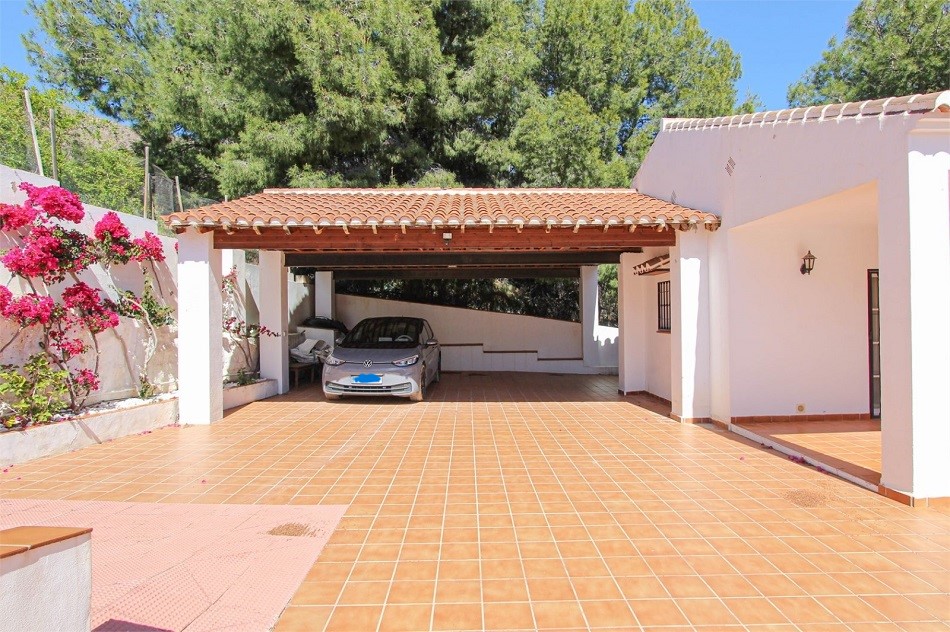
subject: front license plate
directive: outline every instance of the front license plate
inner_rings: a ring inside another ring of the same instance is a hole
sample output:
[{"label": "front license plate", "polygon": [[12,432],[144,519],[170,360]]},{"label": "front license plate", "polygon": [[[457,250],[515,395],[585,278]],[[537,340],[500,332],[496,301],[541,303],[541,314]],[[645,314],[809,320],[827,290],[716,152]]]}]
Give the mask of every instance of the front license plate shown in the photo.
[{"label": "front license plate", "polygon": [[367,383],[376,383],[381,381],[381,376],[376,374],[364,373],[353,377],[353,382],[356,383],[366,384]]}]

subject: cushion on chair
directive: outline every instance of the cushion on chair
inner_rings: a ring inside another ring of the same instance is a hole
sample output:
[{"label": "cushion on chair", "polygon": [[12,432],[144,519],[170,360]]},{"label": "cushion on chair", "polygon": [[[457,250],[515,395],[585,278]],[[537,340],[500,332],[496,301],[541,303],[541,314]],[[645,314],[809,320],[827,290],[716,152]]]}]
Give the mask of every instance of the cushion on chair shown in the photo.
[{"label": "cushion on chair", "polygon": [[305,339],[303,342],[290,350],[290,356],[295,360],[302,363],[312,364],[318,361],[314,349],[317,344],[322,341],[315,339]]},{"label": "cushion on chair", "polygon": [[317,343],[322,341],[315,339],[306,339],[290,351],[297,352],[301,354],[308,355],[311,353],[314,347]]}]

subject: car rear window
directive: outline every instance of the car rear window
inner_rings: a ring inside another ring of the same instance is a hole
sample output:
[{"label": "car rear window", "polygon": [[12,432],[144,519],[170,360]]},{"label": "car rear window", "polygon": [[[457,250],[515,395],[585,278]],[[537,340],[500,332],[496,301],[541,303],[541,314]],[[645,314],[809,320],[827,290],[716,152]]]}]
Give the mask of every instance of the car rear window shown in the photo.
[{"label": "car rear window", "polygon": [[351,348],[411,348],[417,346],[423,322],[413,319],[379,318],[377,319],[366,319],[357,324],[346,336],[340,346]]}]

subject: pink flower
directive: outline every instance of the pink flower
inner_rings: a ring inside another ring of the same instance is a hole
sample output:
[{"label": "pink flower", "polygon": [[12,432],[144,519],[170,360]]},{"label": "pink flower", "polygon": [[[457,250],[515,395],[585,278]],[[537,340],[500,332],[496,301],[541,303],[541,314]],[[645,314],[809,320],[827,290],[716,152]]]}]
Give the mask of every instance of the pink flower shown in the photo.
[{"label": "pink flower", "polygon": [[161,240],[155,235],[147,231],[142,238],[137,238],[132,240],[134,251],[132,256],[132,260],[139,261],[153,260],[159,262],[164,261],[165,257]]},{"label": "pink flower", "polygon": [[2,288],[3,292],[0,292],[0,315],[14,321],[21,327],[29,327],[37,324],[48,325],[56,314],[56,307],[52,298],[31,293],[14,299],[8,289]]},{"label": "pink flower", "polygon": [[87,348],[84,342],[77,338],[61,338],[57,337],[52,339],[51,346],[55,347],[59,351],[61,355],[67,358],[80,355],[85,352]]},{"label": "pink flower", "polygon": [[115,212],[110,211],[103,216],[95,225],[94,230],[95,237],[99,240],[111,239],[113,241],[126,240],[130,235],[129,231]]},{"label": "pink flower", "polygon": [[79,282],[63,291],[63,301],[66,307],[89,311],[93,311],[101,308],[101,301],[99,297],[99,291],[92,288],[83,282]]},{"label": "pink flower", "polygon": [[81,369],[72,375],[74,383],[89,392],[97,390],[100,388],[100,381],[97,375],[91,369]]},{"label": "pink flower", "polygon": [[37,211],[27,203],[20,206],[0,203],[0,230],[5,231],[12,231],[27,225],[34,221],[37,215]]},{"label": "pink flower", "polygon": [[35,225],[23,240],[20,247],[11,248],[1,260],[10,272],[26,278],[41,277],[48,284],[62,282],[67,272],[84,270],[92,261],[88,251],[88,240],[78,231],[64,229],[57,226]]},{"label": "pink flower", "polygon": [[41,210],[49,216],[76,223],[82,220],[84,213],[82,202],[74,193],[57,186],[38,187],[25,182],[20,184],[19,188],[27,193],[28,199],[27,203],[35,210]]}]

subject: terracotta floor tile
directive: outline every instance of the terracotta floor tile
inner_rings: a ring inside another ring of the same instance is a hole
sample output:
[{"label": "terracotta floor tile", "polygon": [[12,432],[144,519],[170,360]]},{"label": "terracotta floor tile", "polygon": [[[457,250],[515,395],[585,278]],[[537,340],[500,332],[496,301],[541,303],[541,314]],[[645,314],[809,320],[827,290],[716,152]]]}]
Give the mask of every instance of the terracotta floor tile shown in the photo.
[{"label": "terracotta floor tile", "polygon": [[484,629],[481,604],[435,604],[432,622],[432,630],[480,630]]},{"label": "terracotta floor tile", "polygon": [[[906,623],[928,621],[936,618],[933,614],[922,608],[904,596],[896,595],[877,595],[875,596],[862,596],[863,600],[876,610],[884,615],[889,621]],[[945,599],[945,610],[944,615],[950,614],[950,594]]]},{"label": "terracotta floor tile", "polygon": [[627,602],[623,600],[612,600],[608,601],[582,601],[581,605],[589,627],[594,628],[629,629],[637,627],[637,621]]},{"label": "terracotta floor tile", "polygon": [[[316,385],[230,411],[224,420],[209,427],[168,428],[21,465],[0,477],[0,498],[137,500],[149,503],[300,505],[347,504],[347,513],[295,597],[283,616],[280,627],[314,629],[364,625],[371,628],[449,626],[491,627],[510,618],[512,626],[574,627],[609,626],[623,603],[635,609],[639,625],[677,627],[703,621],[711,626],[782,627],[783,616],[802,630],[867,625],[927,626],[949,620],[939,601],[949,590],[950,513],[905,507],[734,435],[702,425],[679,425],[657,413],[651,399],[616,395],[616,377],[494,373],[446,375],[424,404],[362,398],[327,404]],[[860,468],[872,469],[877,429],[833,422],[793,428],[770,424],[772,435],[841,460],[861,477]],[[626,619],[614,628],[633,628]]]},{"label": "terracotta floor tile", "polygon": [[734,616],[722,601],[715,599],[681,599],[676,603],[683,611],[690,623],[697,626],[710,625],[735,625],[739,620]]},{"label": "terracotta floor tile", "polygon": [[632,610],[641,625],[648,626],[686,625],[688,621],[686,617],[673,599],[657,599],[635,600],[630,602]]},{"label": "terracotta floor tile", "polygon": [[470,580],[448,581],[440,579],[437,584],[437,588],[435,598],[436,603],[482,603],[481,582],[474,580]]},{"label": "terracotta floor tile", "polygon": [[434,593],[436,584],[435,580],[405,580],[392,582],[388,596],[387,603],[404,604],[429,604],[433,602]]},{"label": "terracotta floor tile", "polygon": [[415,632],[429,629],[432,612],[432,606],[428,604],[420,605],[391,604],[386,606],[379,625],[379,632]]},{"label": "terracotta floor tile", "polygon": [[531,605],[526,602],[494,602],[484,604],[484,624],[486,630],[514,630],[518,629],[531,630],[535,629],[535,625]]},{"label": "terracotta floor tile", "polygon": [[380,619],[382,612],[382,606],[364,606],[339,606],[334,609],[325,629],[331,631],[350,632],[354,630],[364,630],[375,629]]},{"label": "terracotta floor tile", "polygon": [[587,627],[582,610],[578,602],[574,601],[547,601],[545,602],[532,602],[532,609],[538,629],[582,628]]}]

